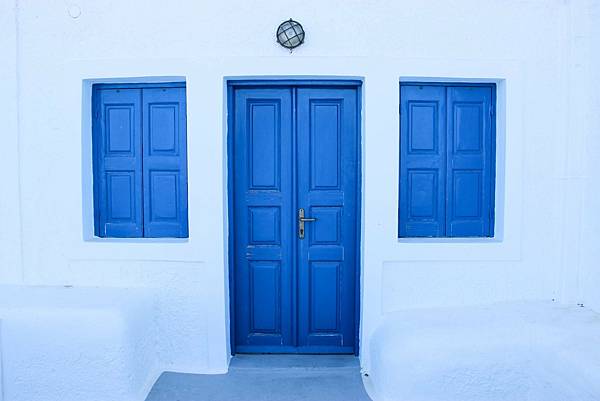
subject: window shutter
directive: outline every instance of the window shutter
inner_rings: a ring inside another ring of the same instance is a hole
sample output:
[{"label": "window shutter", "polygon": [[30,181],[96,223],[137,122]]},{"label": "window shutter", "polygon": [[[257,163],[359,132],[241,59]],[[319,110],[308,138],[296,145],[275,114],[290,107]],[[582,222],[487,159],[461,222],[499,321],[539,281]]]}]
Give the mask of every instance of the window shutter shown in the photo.
[{"label": "window shutter", "polygon": [[446,162],[445,158],[446,124],[445,88],[441,86],[402,85],[400,94],[401,106],[400,182],[399,237],[435,237],[444,235],[445,215],[445,186]]},{"label": "window shutter", "polygon": [[93,123],[95,191],[96,235],[100,237],[142,237],[142,170],[141,127],[141,89],[103,89],[94,91],[93,107],[95,123]]},{"label": "window shutter", "polygon": [[491,236],[493,232],[491,212],[493,207],[492,190],[493,158],[492,125],[492,89],[488,87],[464,87],[447,87],[447,160],[446,237],[472,237]]},{"label": "window shutter", "polygon": [[143,154],[144,229],[144,237],[188,237],[187,177],[186,122],[186,112],[185,87],[171,87],[169,88],[149,88],[143,89]]}]

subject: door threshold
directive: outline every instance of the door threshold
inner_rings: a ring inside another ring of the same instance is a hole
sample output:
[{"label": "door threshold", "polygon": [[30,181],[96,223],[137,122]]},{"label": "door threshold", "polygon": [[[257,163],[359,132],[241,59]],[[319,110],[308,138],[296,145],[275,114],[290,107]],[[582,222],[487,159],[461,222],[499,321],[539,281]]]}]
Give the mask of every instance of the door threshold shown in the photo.
[{"label": "door threshold", "polygon": [[351,355],[315,355],[281,354],[237,354],[231,359],[230,366],[231,369],[307,369],[313,370],[316,369],[343,369],[347,368],[356,369],[360,369],[360,363],[358,357]]}]

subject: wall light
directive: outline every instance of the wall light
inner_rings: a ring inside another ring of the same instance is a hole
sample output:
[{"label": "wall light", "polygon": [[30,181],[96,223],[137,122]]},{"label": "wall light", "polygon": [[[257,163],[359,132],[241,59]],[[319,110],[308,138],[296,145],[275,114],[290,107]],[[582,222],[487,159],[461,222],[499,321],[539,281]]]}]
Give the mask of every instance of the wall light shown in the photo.
[{"label": "wall light", "polygon": [[281,23],[277,29],[276,38],[277,36],[277,42],[282,46],[290,50],[291,53],[294,48],[300,46],[304,42],[305,36],[305,31],[300,23],[290,18],[290,19]]}]

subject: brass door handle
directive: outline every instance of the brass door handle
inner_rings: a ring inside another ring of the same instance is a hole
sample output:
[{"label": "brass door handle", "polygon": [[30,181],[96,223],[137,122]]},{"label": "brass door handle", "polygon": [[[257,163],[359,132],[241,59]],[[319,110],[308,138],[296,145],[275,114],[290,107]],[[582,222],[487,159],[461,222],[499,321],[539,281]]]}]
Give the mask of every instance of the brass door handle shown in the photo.
[{"label": "brass door handle", "polygon": [[304,239],[305,235],[305,228],[304,223],[307,222],[313,222],[317,220],[316,218],[306,217],[305,216],[305,210],[301,207],[298,211],[298,235],[299,239]]}]

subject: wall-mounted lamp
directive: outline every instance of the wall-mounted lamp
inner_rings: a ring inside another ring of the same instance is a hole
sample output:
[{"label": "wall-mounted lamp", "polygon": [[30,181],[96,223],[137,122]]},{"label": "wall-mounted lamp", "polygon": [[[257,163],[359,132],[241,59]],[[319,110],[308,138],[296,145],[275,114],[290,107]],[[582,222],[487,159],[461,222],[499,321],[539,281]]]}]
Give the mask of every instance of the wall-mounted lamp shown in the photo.
[{"label": "wall-mounted lamp", "polygon": [[289,20],[282,22],[279,26],[276,33],[277,41],[280,45],[290,50],[290,53],[295,48],[301,45],[304,41],[305,36],[305,32],[302,26],[299,22],[289,19]]}]

